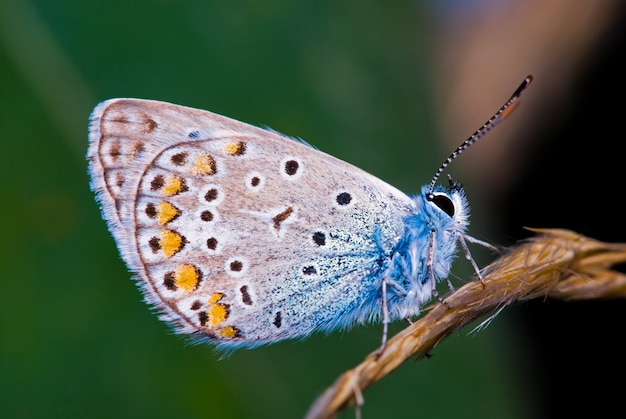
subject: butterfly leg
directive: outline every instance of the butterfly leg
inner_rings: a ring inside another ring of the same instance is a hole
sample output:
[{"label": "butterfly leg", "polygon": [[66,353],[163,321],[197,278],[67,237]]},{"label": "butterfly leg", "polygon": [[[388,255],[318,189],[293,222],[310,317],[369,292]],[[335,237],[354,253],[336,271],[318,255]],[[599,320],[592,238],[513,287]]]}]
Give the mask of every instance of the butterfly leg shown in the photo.
[{"label": "butterfly leg", "polygon": [[[459,235],[458,238],[459,242],[467,260],[470,262],[478,278],[482,284],[484,289],[485,285],[484,280],[479,268],[472,256],[465,240],[465,235]],[[484,243],[488,247],[492,248],[494,247],[489,245],[485,242],[482,242],[478,240],[475,241],[480,244]]]},{"label": "butterfly leg", "polygon": [[381,345],[377,352],[377,357],[382,354],[386,346],[388,333],[389,315],[388,307],[387,302],[387,281],[384,277],[382,281],[381,292],[382,318],[383,326],[383,332],[381,341]]},{"label": "butterfly leg", "polygon": [[464,239],[468,242],[480,245],[489,249],[497,253],[502,253],[502,249],[499,248],[485,241],[480,240],[471,236],[464,234],[462,236],[463,240]]},{"label": "butterfly leg", "polygon": [[[438,301],[445,304],[444,299],[441,297],[436,288],[436,282],[433,267],[434,254],[435,244],[435,236],[436,232],[433,230],[431,230],[429,236],[429,245],[427,263],[427,269],[431,284],[432,290],[431,290],[433,297],[437,298]],[[447,284],[451,291],[455,290],[453,286],[448,278],[446,278]]]}]

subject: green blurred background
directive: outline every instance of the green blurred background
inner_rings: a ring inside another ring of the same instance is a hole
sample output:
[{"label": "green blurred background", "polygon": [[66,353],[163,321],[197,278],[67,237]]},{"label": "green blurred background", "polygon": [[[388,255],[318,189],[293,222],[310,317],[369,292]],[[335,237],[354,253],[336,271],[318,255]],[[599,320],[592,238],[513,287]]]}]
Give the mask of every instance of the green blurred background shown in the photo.
[{"label": "green blurred background", "polygon": [[[1,261],[4,271],[0,305],[0,417],[294,418],[303,416],[314,399],[345,370],[357,364],[380,343],[381,326],[374,325],[233,354],[224,360],[208,346],[195,346],[172,334],[145,305],[117,252],[88,187],[85,156],[88,115],[99,101],[114,97],[135,97],[162,100],[209,110],[304,139],[315,146],[371,172],[408,193],[417,193],[452,149],[496,111],[529,72],[537,79],[514,116],[456,163],[450,171],[466,185],[473,210],[471,234],[484,239],[513,242],[518,231],[503,234],[493,205],[530,160],[534,137],[549,125],[545,114],[558,115],[571,84],[578,79],[615,24],[619,1],[584,2],[574,11],[566,1],[441,1],[164,1],[0,0],[0,174],[3,179]],[[515,316],[503,313],[488,329],[472,335],[467,328],[438,346],[430,359],[408,363],[365,392],[364,417],[527,418],[541,417],[528,366],[522,362],[526,337]],[[455,274],[466,279],[471,271],[461,259],[455,266]],[[481,265],[491,257],[476,250]],[[341,417],[354,417],[350,409]]]}]

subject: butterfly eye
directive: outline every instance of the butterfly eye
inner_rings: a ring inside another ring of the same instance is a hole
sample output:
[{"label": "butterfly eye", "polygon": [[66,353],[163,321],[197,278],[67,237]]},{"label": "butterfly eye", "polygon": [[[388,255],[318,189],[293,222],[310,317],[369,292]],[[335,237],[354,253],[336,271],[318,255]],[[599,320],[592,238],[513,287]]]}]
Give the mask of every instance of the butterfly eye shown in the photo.
[{"label": "butterfly eye", "polygon": [[453,217],[455,212],[455,208],[454,204],[450,198],[445,195],[433,195],[430,201],[432,202],[439,208],[451,217]]}]

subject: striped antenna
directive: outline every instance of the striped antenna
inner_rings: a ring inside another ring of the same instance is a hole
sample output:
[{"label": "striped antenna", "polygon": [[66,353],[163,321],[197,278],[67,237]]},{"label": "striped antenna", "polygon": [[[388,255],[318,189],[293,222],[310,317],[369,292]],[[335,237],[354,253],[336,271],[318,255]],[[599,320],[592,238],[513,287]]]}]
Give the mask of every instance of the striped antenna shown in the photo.
[{"label": "striped antenna", "polygon": [[493,128],[509,116],[518,105],[518,100],[525,89],[529,86],[533,79],[533,75],[528,75],[515,91],[508,101],[486,122],[466,140],[447,158],[439,168],[432,179],[427,197],[428,201],[434,198],[433,191],[436,183],[438,179],[447,166],[466,149],[476,142]]}]

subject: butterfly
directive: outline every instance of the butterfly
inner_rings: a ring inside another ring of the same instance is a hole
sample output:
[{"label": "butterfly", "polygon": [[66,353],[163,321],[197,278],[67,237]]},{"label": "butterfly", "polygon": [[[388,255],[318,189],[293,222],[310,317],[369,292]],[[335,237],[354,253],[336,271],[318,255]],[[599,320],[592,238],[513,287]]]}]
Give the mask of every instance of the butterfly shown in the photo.
[{"label": "butterfly", "polygon": [[157,101],[134,99],[114,99],[99,103],[90,116],[88,160],[91,185],[108,226],[127,265],[142,290],[146,301],[159,311],[163,320],[173,325],[177,332],[206,340],[222,349],[249,348],[293,338],[303,338],[314,332],[346,328],[354,324],[383,320],[383,348],[389,322],[418,315],[424,303],[437,295],[436,284],[448,276],[459,246],[472,263],[479,278],[481,273],[469,253],[466,241],[487,244],[467,235],[469,206],[462,184],[450,180],[449,186],[436,185],[438,178],[453,159],[509,115],[531,79],[529,75],[502,108],[449,156],[437,171],[431,182],[411,197],[365,171],[292,138],[210,112]]}]

